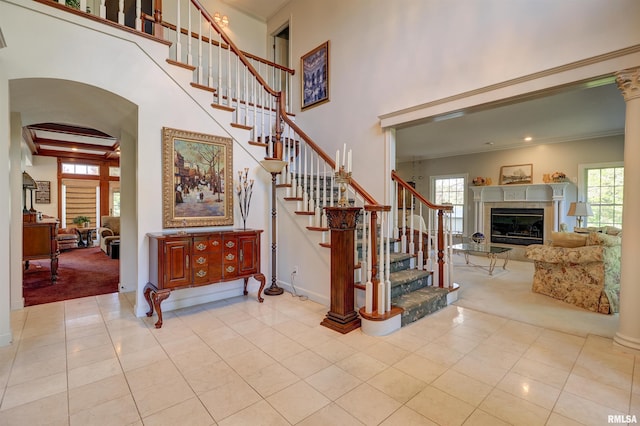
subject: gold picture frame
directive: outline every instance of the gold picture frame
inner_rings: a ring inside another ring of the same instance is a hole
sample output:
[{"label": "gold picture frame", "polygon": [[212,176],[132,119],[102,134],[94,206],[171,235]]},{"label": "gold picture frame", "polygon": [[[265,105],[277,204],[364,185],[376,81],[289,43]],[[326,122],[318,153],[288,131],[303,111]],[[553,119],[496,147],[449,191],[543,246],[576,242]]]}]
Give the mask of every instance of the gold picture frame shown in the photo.
[{"label": "gold picture frame", "polygon": [[329,40],[322,44],[301,57],[301,109],[303,110],[329,101]]},{"label": "gold picture frame", "polygon": [[533,183],[533,164],[521,164],[519,165],[502,166],[500,172],[500,185],[519,184],[529,184]]},{"label": "gold picture frame", "polygon": [[203,134],[189,131],[163,127],[162,175],[163,183],[163,228],[220,226],[233,225],[233,167],[232,138]]}]

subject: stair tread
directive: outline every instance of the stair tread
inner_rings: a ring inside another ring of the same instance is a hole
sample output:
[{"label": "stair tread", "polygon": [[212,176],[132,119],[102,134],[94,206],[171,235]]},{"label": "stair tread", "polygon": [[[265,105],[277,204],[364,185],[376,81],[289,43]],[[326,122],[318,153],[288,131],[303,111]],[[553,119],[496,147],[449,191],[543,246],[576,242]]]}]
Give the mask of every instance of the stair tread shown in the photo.
[{"label": "stair tread", "polygon": [[399,270],[401,271],[392,272],[389,276],[391,283],[392,287],[398,286],[407,283],[411,282],[424,277],[428,277],[432,273],[425,270],[411,269]]},{"label": "stair tread", "polygon": [[403,308],[407,311],[414,307],[419,306],[425,303],[425,301],[435,300],[445,298],[449,291],[445,288],[435,287],[424,287],[406,294],[404,294],[392,299],[392,304]]}]

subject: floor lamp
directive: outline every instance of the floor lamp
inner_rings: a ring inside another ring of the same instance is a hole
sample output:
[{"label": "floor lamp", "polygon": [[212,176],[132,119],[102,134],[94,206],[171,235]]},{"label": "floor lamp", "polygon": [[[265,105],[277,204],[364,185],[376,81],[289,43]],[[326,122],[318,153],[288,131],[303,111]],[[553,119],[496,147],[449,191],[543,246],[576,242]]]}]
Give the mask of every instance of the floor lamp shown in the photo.
[{"label": "floor lamp", "polygon": [[272,271],[271,286],[264,290],[264,294],[272,296],[281,294],[285,291],[277,285],[277,263],[276,259],[277,237],[277,223],[276,219],[277,215],[276,202],[276,177],[283,169],[287,162],[285,161],[274,159],[267,159],[261,161],[262,166],[272,175],[271,201],[272,211],[271,237],[272,255]]}]

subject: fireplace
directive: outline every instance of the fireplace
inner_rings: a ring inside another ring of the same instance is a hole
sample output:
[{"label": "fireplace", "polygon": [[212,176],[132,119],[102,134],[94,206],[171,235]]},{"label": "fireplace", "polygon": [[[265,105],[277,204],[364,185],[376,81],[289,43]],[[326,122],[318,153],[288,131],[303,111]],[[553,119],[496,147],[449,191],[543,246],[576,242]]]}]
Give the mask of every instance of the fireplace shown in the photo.
[{"label": "fireplace", "polygon": [[490,239],[491,243],[502,243],[519,245],[542,244],[544,231],[544,208],[492,208],[490,224],[491,228]]}]

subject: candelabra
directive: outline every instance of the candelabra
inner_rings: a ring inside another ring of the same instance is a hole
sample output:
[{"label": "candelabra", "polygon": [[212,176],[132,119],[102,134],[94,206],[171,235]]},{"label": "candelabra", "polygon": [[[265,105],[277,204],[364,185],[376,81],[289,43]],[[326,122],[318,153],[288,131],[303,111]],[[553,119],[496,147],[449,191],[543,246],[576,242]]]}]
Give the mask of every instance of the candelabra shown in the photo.
[{"label": "candelabra", "polygon": [[335,174],[335,180],[339,185],[339,189],[340,195],[337,206],[340,207],[349,207],[349,205],[346,194],[347,188],[351,181],[352,172],[345,170],[344,166],[340,166],[339,170]]}]

